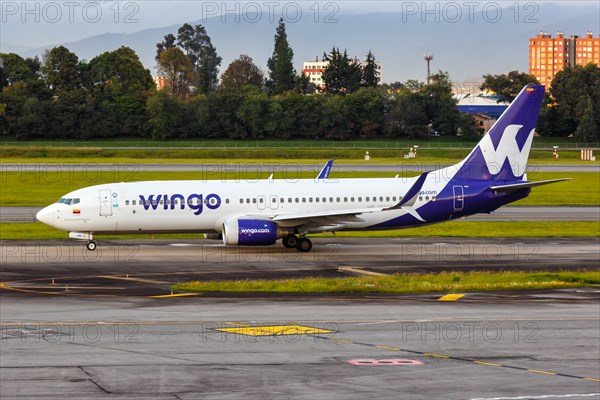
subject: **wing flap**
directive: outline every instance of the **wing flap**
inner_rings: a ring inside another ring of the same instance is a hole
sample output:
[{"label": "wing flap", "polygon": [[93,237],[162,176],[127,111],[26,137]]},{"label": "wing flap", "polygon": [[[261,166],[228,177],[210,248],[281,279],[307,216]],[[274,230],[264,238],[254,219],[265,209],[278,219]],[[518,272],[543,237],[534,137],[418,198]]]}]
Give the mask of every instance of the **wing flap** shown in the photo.
[{"label": "wing flap", "polygon": [[343,220],[344,217],[353,217],[359,214],[383,211],[383,208],[363,208],[359,209],[349,209],[332,211],[308,212],[288,213],[276,215],[271,218],[272,221],[301,220],[306,219],[325,218],[338,221]]}]

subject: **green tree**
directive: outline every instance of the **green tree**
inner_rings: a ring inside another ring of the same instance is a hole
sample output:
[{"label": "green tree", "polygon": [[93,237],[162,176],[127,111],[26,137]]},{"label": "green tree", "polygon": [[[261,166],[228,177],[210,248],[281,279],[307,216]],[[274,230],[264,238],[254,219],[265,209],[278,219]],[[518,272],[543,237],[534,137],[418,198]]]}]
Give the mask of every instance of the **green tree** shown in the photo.
[{"label": "green tree", "polygon": [[218,69],[223,59],[218,55],[204,26],[200,24],[193,26],[187,23],[178,29],[177,44],[186,54],[190,60],[194,68],[196,75],[196,93],[207,93],[216,89],[218,84]]},{"label": "green tree", "polygon": [[146,69],[140,61],[136,53],[130,48],[122,46],[118,49],[113,51],[103,53],[90,61],[90,72],[92,83],[95,87],[104,90],[111,90],[116,93],[129,92],[137,92],[137,93],[151,89],[154,85],[150,71]]},{"label": "green tree", "polygon": [[231,62],[221,77],[221,89],[241,93],[244,86],[249,85],[261,88],[264,81],[264,77],[262,72],[258,66],[254,64],[252,58],[246,55],[242,54],[239,58]]},{"label": "green tree", "polygon": [[218,75],[219,69],[222,59],[217,53],[216,49],[212,44],[211,40],[204,26],[200,24],[193,26],[185,22],[178,30],[177,37],[171,34],[166,35],[163,41],[156,44],[157,52],[155,58],[159,63],[161,53],[167,50],[177,47],[184,52],[191,62],[194,75],[194,88],[196,93],[207,93],[216,89],[218,84]]},{"label": "green tree", "polygon": [[516,70],[508,73],[509,74],[489,75],[483,75],[484,81],[480,88],[482,90],[489,90],[495,92],[500,97],[499,101],[512,102],[524,86],[531,84],[539,84],[536,78],[526,73],[522,73]]},{"label": "green tree", "polygon": [[561,124],[562,128],[560,133],[562,137],[574,133],[587,108],[588,98],[591,99],[593,107],[593,117],[597,125],[600,125],[600,67],[591,63],[586,66],[577,66],[573,68],[569,67],[558,73],[553,80],[550,90],[550,95],[554,101],[553,105],[556,107],[556,111],[562,120]]},{"label": "green tree", "polygon": [[404,136],[411,138],[427,134],[428,130],[427,125],[429,122],[423,106],[424,101],[420,92],[413,92],[407,90],[393,96],[389,102],[388,110],[385,123],[385,132],[387,136],[395,137]]},{"label": "green tree", "polygon": [[295,79],[295,71],[293,67],[293,51],[289,45],[287,38],[286,28],[282,18],[280,18],[274,40],[274,50],[272,56],[267,63],[269,71],[269,78],[267,85],[271,94],[277,95],[294,89]]},{"label": "green tree", "polygon": [[190,89],[194,82],[194,75],[192,63],[186,55],[178,48],[170,48],[161,52],[157,66],[158,74],[166,80],[165,88],[173,95],[183,97],[190,93]]},{"label": "green tree", "polygon": [[163,41],[156,44],[156,51],[155,60],[159,63],[160,55],[165,50],[176,47],[176,42],[177,38],[172,34],[170,33],[166,35],[165,35]]},{"label": "green tree", "polygon": [[457,107],[457,101],[453,98],[452,83],[449,74],[443,71],[439,71],[431,76],[431,83],[422,87],[421,92],[423,95],[422,99],[426,115],[433,129],[442,135],[448,136],[452,136],[458,133],[459,122],[461,122],[462,118],[461,114]]},{"label": "green tree", "polygon": [[81,70],[78,61],[77,55],[73,53],[63,46],[59,46],[45,52],[44,57],[44,63],[41,69],[42,74],[47,85],[54,90],[58,92],[66,92],[78,88],[81,84]]},{"label": "green tree", "polygon": [[375,87],[378,85],[380,72],[379,73],[374,55],[372,54],[371,50],[369,50],[364,67],[362,69],[362,85],[366,87]]},{"label": "green tree", "polygon": [[37,66],[34,58],[29,60],[29,61],[14,53],[0,53],[0,89],[18,82],[27,82],[38,79],[39,64],[39,60],[37,60]]},{"label": "green tree", "polygon": [[346,49],[342,54],[338,48],[334,47],[328,56],[325,53],[323,59],[329,62],[322,76],[325,87],[325,92],[333,94],[346,94],[355,92],[361,86],[362,74],[359,64],[354,60],[348,58]]},{"label": "green tree", "polygon": [[155,139],[159,139],[163,140],[172,137],[177,137],[185,127],[185,114],[181,102],[176,98],[167,94],[163,91],[159,91],[154,93],[148,98],[147,107],[151,129],[151,137]]},{"label": "green tree", "polygon": [[574,135],[578,142],[588,143],[600,141],[600,127],[596,122],[594,118],[594,110],[592,101],[591,97],[587,97],[587,104],[585,110],[577,128]]},{"label": "green tree", "polygon": [[135,52],[127,47],[122,47],[116,50],[103,53],[90,61],[89,74],[94,96],[93,100],[96,122],[92,128],[90,135],[97,137],[122,136],[126,135],[143,136],[147,134],[149,128],[146,102],[148,95],[155,87],[149,70],[145,69]]},{"label": "green tree", "polygon": [[317,89],[316,85],[311,81],[309,76],[302,73],[297,75],[295,79],[295,91],[302,94],[314,94]]},{"label": "green tree", "polygon": [[380,92],[375,88],[361,88],[355,93],[345,96],[349,106],[351,118],[354,126],[353,136],[363,139],[374,137],[381,133],[384,121],[384,101]]}]

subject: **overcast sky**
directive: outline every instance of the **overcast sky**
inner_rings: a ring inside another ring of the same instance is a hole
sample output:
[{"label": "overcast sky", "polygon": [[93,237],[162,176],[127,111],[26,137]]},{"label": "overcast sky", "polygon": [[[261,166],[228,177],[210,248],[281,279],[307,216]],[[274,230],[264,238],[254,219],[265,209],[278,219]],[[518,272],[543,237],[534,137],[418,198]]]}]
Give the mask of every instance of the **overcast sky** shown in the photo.
[{"label": "overcast sky", "polygon": [[[525,18],[526,14],[534,11],[533,3],[538,6],[552,2],[504,1],[477,1],[469,0],[432,2],[412,1],[361,1],[355,0],[333,1],[277,1],[269,0],[247,1],[160,1],[156,0],[134,1],[79,1],[75,0],[39,1],[26,2],[1,0],[1,19],[0,30],[2,42],[23,46],[36,47],[57,43],[71,42],[97,34],[135,32],[147,28],[167,26],[184,22],[217,16],[230,20],[236,18],[234,14],[244,12],[252,18],[258,18],[258,12],[263,19],[285,17],[288,24],[292,22],[300,9],[302,14],[300,18],[322,22],[326,19],[334,19],[341,15],[380,12],[405,12],[413,18],[419,18],[424,11],[437,9],[437,15],[452,17],[457,10],[464,14],[459,23],[468,20],[468,14],[472,12],[478,17],[486,6],[492,18],[496,5],[507,8],[519,3],[521,10],[517,18]],[[569,1],[569,4],[598,4],[597,0]],[[505,11],[505,17],[515,18],[514,11]],[[436,17],[433,13],[425,16],[430,20]]]},{"label": "overcast sky", "polygon": [[[273,36],[278,18],[283,16],[294,55],[295,69],[302,70],[302,61],[311,60],[336,46],[347,49],[351,56],[363,57],[371,49],[383,66],[382,78],[384,82],[424,79],[423,53],[434,52],[433,71],[445,70],[457,81],[480,79],[483,74],[528,70],[528,39],[543,29],[554,35],[557,30],[564,30],[566,35],[584,35],[590,28],[596,37],[600,32],[600,4],[599,0],[558,2],[519,0],[467,0],[432,2],[414,1],[330,1],[326,0],[286,1],[267,0],[226,2],[189,0],[185,1],[94,1],[64,0],[44,1],[0,0],[0,51],[17,53],[28,56],[41,55],[48,45],[65,44],[81,58],[89,60],[101,53],[125,45],[133,48],[148,69],[155,68],[155,45],[166,33],[174,33],[183,22],[204,23],[222,59],[221,73],[233,59],[244,53],[250,55],[260,67],[266,70],[266,61],[273,51]],[[131,33],[131,35],[101,36],[109,33]],[[150,31],[143,31],[150,28],[163,28]]]}]

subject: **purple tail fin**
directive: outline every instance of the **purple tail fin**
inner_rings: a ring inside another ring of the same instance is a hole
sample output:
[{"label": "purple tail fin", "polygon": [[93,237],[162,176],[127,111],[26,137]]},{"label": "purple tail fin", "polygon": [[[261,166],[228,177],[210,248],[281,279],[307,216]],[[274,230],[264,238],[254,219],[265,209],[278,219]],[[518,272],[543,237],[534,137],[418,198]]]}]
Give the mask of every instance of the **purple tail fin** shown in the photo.
[{"label": "purple tail fin", "polygon": [[462,179],[502,180],[521,180],[524,174],[539,113],[544,94],[544,85],[527,85],[519,94],[473,150],[462,162],[457,165],[459,169],[455,177]]}]

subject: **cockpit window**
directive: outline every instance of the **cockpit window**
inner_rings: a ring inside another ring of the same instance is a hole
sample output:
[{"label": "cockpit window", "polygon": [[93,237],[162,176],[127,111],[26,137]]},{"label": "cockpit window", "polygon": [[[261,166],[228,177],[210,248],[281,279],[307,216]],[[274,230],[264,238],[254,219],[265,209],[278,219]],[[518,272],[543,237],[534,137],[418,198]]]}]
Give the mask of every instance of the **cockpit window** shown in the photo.
[{"label": "cockpit window", "polygon": [[57,202],[57,203],[70,205],[74,205],[79,203],[81,199],[77,198],[60,198]]}]

